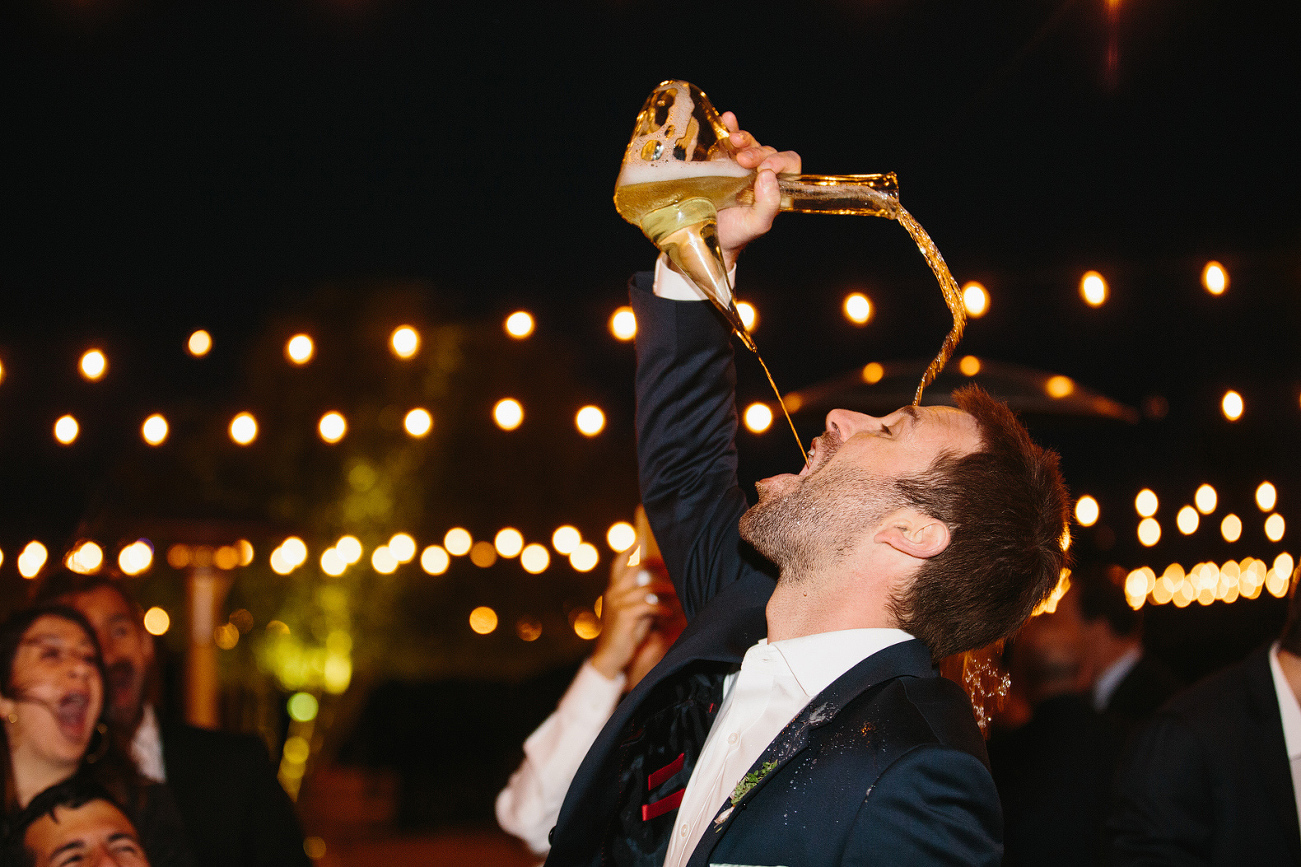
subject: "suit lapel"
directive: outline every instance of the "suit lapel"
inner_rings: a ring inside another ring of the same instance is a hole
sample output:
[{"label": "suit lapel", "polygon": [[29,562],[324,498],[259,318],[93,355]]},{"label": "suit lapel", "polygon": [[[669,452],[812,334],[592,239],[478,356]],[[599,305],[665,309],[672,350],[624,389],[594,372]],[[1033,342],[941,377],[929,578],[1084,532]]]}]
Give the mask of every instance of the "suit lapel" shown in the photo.
[{"label": "suit lapel", "polygon": [[849,702],[881,683],[902,676],[927,677],[934,673],[929,650],[918,640],[912,639],[884,649],[864,659],[814,697],[781,731],[753,764],[729,800],[721,805],[688,862],[688,867],[705,867],[714,848],[745,804],[757,796],[764,786],[779,773],[782,768],[808,746],[815,731],[832,721]]}]

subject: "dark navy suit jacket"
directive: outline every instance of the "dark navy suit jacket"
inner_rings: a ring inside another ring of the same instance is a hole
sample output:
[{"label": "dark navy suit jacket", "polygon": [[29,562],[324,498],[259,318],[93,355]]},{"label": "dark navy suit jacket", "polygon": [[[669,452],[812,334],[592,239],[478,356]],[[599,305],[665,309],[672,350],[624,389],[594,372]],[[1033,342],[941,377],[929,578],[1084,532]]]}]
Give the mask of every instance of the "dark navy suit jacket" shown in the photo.
[{"label": "dark navy suit jacket", "polygon": [[303,834],[291,801],[279,784],[263,743],[255,736],[210,730],[167,720],[160,727],[167,782],[188,832],[197,867],[310,867],[311,861],[303,849]]},{"label": "dark navy suit jacket", "polygon": [[1111,862],[1118,865],[1301,865],[1301,835],[1277,696],[1268,659],[1268,647],[1262,647],[1240,662],[1178,694],[1135,733],[1118,774],[1115,803],[1109,826],[1112,837]]},{"label": "dark navy suit jacket", "polygon": [[[775,584],[771,569],[740,541],[736,524],[747,504],[736,480],[734,374],[727,327],[708,304],[665,301],[650,294],[650,276],[634,277],[632,297],[637,320],[638,453],[644,506],[691,623],[661,662],[621,703],[580,767],[562,808],[547,865],[661,864],[676,823],[677,806],[720,702],[723,677],[738,667],[746,650],[766,634],[765,606]],[[1001,858],[1001,811],[982,742],[966,693],[936,673],[926,646],[912,639],[865,658],[822,692],[780,733],[751,769],[760,781],[734,803],[724,803],[691,856],[691,865],[996,864]]]}]

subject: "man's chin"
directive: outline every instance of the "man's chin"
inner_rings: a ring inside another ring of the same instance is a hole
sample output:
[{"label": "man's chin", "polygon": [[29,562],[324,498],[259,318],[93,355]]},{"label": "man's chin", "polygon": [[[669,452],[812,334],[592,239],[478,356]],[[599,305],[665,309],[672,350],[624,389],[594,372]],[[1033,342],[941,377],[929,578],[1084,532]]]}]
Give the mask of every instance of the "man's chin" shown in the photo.
[{"label": "man's chin", "polygon": [[756,490],[759,502],[784,494],[799,483],[799,477],[788,472],[763,479],[756,482]]}]

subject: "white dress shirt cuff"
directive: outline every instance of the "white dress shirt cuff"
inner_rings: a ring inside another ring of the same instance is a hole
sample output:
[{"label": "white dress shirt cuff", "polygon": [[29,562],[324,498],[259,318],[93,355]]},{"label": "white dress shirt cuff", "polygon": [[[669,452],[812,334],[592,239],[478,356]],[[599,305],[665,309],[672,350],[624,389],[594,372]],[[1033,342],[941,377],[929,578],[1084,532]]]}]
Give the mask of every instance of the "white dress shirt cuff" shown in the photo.
[{"label": "white dress shirt cuff", "polygon": [[[665,254],[661,253],[656,262],[654,273],[654,294],[662,298],[679,301],[698,301],[709,300],[707,295],[688,278],[671,268],[668,258]],[[734,287],[736,268],[734,264],[728,273],[728,283]]]}]

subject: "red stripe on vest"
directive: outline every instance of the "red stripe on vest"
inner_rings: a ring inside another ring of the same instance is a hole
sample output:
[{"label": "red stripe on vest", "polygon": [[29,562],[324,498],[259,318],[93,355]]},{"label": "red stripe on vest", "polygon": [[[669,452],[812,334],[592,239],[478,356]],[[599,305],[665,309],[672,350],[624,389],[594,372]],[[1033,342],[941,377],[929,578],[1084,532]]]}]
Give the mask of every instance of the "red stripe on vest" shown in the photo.
[{"label": "red stripe on vest", "polygon": [[685,787],[653,803],[642,806],[643,821],[647,821],[677,808],[683,799]]},{"label": "red stripe on vest", "polygon": [[679,755],[676,759],[667,765],[649,775],[647,782],[648,790],[654,789],[682,769],[684,765],[684,753]]}]

